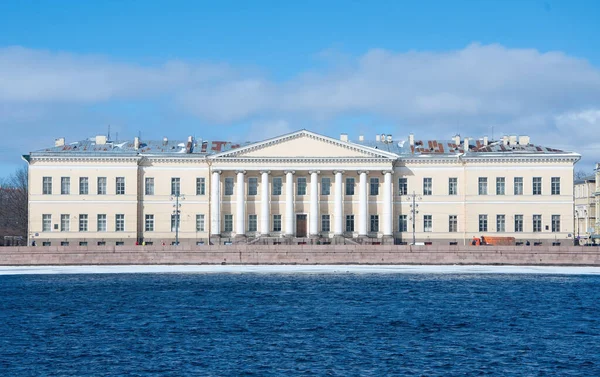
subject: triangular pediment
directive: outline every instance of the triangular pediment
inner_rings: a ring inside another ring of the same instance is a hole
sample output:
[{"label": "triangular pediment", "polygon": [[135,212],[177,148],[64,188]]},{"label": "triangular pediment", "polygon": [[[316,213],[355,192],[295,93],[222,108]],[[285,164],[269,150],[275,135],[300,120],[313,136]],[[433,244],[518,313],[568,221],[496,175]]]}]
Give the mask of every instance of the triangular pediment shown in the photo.
[{"label": "triangular pediment", "polygon": [[345,158],[397,158],[395,154],[371,148],[356,144],[335,139],[304,130],[275,138],[251,144],[238,149],[229,151],[215,155],[214,157],[261,158]]}]

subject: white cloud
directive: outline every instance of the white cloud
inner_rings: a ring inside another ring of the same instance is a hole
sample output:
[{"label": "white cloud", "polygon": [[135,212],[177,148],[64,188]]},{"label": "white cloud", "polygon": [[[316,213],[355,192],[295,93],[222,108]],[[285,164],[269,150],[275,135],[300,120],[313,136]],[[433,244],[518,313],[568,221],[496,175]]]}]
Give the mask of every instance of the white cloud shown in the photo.
[{"label": "white cloud", "polygon": [[[151,99],[193,115],[205,122],[220,124],[251,123],[249,135],[255,133],[254,139],[296,129],[295,124],[310,124],[311,120],[337,120],[357,114],[370,116],[398,126],[398,133],[412,131],[427,136],[444,137],[455,131],[477,137],[495,127],[495,132],[530,134],[534,142],[540,141],[552,146],[589,151],[589,158],[600,160],[600,153],[587,147],[594,142],[590,135],[599,132],[600,70],[584,60],[558,52],[541,52],[534,49],[512,49],[497,45],[472,44],[460,50],[441,52],[396,52],[374,49],[355,59],[327,50],[325,57],[335,55],[335,59],[327,59],[326,68],[300,72],[289,80],[277,81],[260,74],[224,64],[169,61],[159,65],[142,65],[116,61],[103,57],[34,50],[18,47],[0,49],[0,110],[10,109],[16,103],[19,107],[52,105],[56,103],[77,105],[119,101]],[[14,116],[23,117],[28,113],[20,110]],[[349,125],[344,131],[354,132]]]}]

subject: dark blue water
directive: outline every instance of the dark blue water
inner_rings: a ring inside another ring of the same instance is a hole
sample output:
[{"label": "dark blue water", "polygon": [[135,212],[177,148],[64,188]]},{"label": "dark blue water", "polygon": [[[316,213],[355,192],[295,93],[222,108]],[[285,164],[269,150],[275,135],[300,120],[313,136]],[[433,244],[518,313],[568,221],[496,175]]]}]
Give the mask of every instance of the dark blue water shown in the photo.
[{"label": "dark blue water", "polygon": [[600,276],[474,275],[389,275],[128,274],[124,275],[56,275],[0,277],[0,376],[164,375],[283,376],[293,375],[364,376],[407,375],[425,376],[475,375],[564,376],[600,376]]}]

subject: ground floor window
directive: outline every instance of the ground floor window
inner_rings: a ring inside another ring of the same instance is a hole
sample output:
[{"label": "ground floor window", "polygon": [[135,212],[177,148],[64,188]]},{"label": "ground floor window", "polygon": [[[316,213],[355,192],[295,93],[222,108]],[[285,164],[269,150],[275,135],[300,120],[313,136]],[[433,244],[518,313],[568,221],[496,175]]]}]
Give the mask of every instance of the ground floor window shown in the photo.
[{"label": "ground floor window", "polygon": [[203,232],[205,231],[205,218],[204,214],[197,214],[196,217],[196,231]]},{"label": "ground floor window", "polygon": [[370,232],[378,232],[379,230],[379,219],[378,215],[371,215],[370,218]]},{"label": "ground floor window", "polygon": [[515,215],[514,220],[514,231],[517,232],[523,232],[523,215]]},{"label": "ground floor window", "polygon": [[407,215],[403,214],[405,215],[399,215],[398,226],[398,231],[401,232],[407,232],[408,228],[407,217]]},{"label": "ground floor window", "polygon": [[457,215],[449,215],[449,232],[458,232],[458,226]]},{"label": "ground floor window", "polygon": [[257,215],[255,214],[250,214],[248,220],[248,231],[251,232],[256,232],[257,230]]},{"label": "ground floor window", "polygon": [[501,214],[497,215],[497,222],[496,231],[499,232],[505,232],[505,215],[502,214],[500,215]]},{"label": "ground floor window", "polygon": [[346,215],[346,228],[345,226],[346,232],[354,232],[354,215]]},{"label": "ground floor window", "polygon": [[560,215],[552,215],[552,232],[560,232]]},{"label": "ground floor window", "polygon": [[275,214],[277,215],[273,215],[273,231],[276,232],[281,232],[281,214]]},{"label": "ground floor window", "polygon": [[233,215],[231,214],[226,214],[224,217],[224,231],[227,232],[232,232],[233,230]]},{"label": "ground floor window", "polygon": [[432,215],[424,215],[423,218],[423,231],[426,232],[432,232]]},{"label": "ground floor window", "polygon": [[487,215],[479,215],[479,232],[487,232],[488,230],[488,220]]},{"label": "ground floor window", "polygon": [[321,222],[321,231],[324,232],[330,232],[330,215],[322,215]]},{"label": "ground floor window", "polygon": [[145,231],[148,232],[154,231],[154,215],[152,214],[146,214],[145,217]]}]

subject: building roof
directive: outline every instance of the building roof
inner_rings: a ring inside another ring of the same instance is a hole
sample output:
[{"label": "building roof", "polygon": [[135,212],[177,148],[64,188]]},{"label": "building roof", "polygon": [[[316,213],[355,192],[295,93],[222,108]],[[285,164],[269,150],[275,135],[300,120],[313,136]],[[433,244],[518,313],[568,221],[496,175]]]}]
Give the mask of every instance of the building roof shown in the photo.
[{"label": "building roof", "polygon": [[[96,142],[98,138],[94,137],[89,139],[73,142],[41,149],[30,153],[31,157],[42,156],[111,156],[115,155],[126,156],[154,156],[158,155],[169,156],[188,154],[199,156],[207,156],[233,150],[253,144],[256,142],[232,142],[219,140],[187,139],[166,139],[161,140],[139,141],[139,148],[135,149],[135,141],[107,141],[103,144]],[[508,143],[504,140],[492,140],[486,143],[483,139],[469,139],[467,151],[464,147],[465,138],[457,145],[455,140],[421,140],[415,139],[412,146],[408,140],[391,140],[387,142],[379,140],[368,140],[350,141],[356,145],[375,149],[401,156],[455,156],[459,154],[470,156],[523,154],[571,154],[570,152],[529,143],[527,137],[527,144],[521,143]],[[298,131],[291,134],[303,131]]]}]

